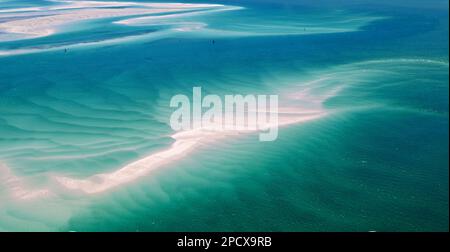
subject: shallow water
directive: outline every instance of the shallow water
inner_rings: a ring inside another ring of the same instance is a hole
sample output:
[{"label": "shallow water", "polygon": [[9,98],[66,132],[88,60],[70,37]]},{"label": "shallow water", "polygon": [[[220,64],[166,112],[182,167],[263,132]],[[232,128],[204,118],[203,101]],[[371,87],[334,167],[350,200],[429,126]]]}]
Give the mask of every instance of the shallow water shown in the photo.
[{"label": "shallow water", "polygon": [[[448,231],[448,7],[440,1],[426,6],[411,4],[409,8],[399,8],[404,1],[391,1],[387,4],[350,4],[337,6],[331,1],[319,6],[308,1],[285,1],[267,3],[248,1],[214,1],[225,5],[245,7],[184,15],[167,17],[161,14],[145,16],[137,22],[130,17],[105,18],[66,24],[51,36],[0,42],[0,230],[103,231]],[[328,113],[319,119],[280,128],[279,137],[275,142],[259,142],[255,133],[200,144],[183,157],[161,166],[133,180],[97,194],[88,194],[67,188],[56,181],[54,177],[66,177],[83,181],[99,174],[110,174],[136,161],[170,147],[175,141],[169,122],[171,96],[181,93],[190,95],[194,86],[201,86],[206,93],[223,94],[280,94],[280,101],[289,105],[306,106],[320,102],[320,108]],[[50,6],[56,3],[42,1],[0,1],[1,9]],[[128,24],[116,23],[127,19]]]}]

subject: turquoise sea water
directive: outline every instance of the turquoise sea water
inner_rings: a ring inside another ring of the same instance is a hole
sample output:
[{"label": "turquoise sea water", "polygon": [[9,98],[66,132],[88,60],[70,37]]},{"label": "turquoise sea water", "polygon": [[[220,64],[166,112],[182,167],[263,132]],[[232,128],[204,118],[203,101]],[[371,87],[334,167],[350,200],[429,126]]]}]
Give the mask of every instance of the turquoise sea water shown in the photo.
[{"label": "turquoise sea water", "polygon": [[[207,12],[186,11],[187,15],[143,19],[128,25],[114,23],[131,17],[111,17],[66,24],[50,36],[8,40],[10,33],[0,30],[0,231],[362,231],[448,231],[448,109],[449,105],[448,32],[448,1],[349,1],[345,4],[331,0],[319,5],[313,1],[195,1],[195,2],[222,4],[239,8]],[[316,120],[280,128],[279,137],[275,142],[259,142],[253,133],[202,145],[194,151],[135,180],[98,194],[87,194],[66,189],[53,180],[55,176],[85,179],[97,174],[113,172],[132,162],[170,147],[174,142],[168,121],[171,111],[169,101],[172,96],[181,93],[190,95],[194,86],[200,86],[209,94],[280,94],[280,102],[286,94],[309,90],[311,100],[330,94],[322,103],[329,115]],[[0,0],[0,25],[18,17],[22,10],[5,17],[7,11],[16,8],[54,6],[61,2]],[[27,199],[19,197],[43,189],[49,189],[44,195]],[[42,9],[38,14],[51,15]]]}]

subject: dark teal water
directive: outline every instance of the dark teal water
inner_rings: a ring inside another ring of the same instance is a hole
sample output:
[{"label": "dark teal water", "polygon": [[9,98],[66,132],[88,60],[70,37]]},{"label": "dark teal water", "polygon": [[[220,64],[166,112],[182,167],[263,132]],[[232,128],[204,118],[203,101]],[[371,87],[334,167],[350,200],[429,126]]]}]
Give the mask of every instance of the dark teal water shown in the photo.
[{"label": "dark teal water", "polygon": [[[35,53],[0,57],[0,161],[5,167],[0,175],[0,230],[107,231],[448,231],[448,4],[438,0],[431,3],[414,2],[407,7],[400,1],[337,4],[332,1],[320,5],[312,2],[283,0],[264,3],[255,1],[219,1],[225,4],[243,6],[247,9],[183,18],[177,21],[207,22],[207,30],[183,35],[178,34],[95,46],[71,46],[80,43],[140,34],[157,34],[167,26],[121,26],[106,20],[81,23],[64,33],[28,40],[0,42],[0,50],[27,49],[44,49]],[[302,124],[281,128],[277,141],[265,143],[251,135],[228,139],[204,146],[184,157],[132,182],[103,193],[90,195],[62,191],[51,179],[55,175],[82,178],[116,170],[133,161],[169,147],[174,141],[168,121],[170,96],[180,93],[190,94],[193,86],[200,86],[209,93],[271,93],[299,89],[310,81],[316,81],[312,88],[319,93],[339,88],[339,92],[325,100],[323,106],[331,112],[328,116]],[[13,177],[33,188],[50,187],[57,195],[22,201],[10,196],[17,183]],[[0,4],[16,8],[14,1]],[[63,45],[54,51],[45,49]]]}]

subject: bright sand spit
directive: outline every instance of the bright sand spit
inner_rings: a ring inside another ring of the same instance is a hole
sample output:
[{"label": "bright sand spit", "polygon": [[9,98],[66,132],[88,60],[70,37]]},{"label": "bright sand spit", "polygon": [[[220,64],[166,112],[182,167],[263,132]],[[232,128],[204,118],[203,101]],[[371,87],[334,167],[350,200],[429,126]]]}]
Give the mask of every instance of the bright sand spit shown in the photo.
[{"label": "bright sand spit", "polygon": [[57,29],[63,25],[79,21],[106,18],[120,17],[142,15],[147,15],[204,9],[218,7],[223,5],[207,4],[190,4],[168,3],[151,3],[116,2],[82,1],[83,2],[63,1],[57,1],[64,4],[46,8],[32,8],[3,10],[4,15],[0,13],[0,18],[16,17],[20,16],[24,19],[7,21],[0,24],[0,31],[8,33],[21,34],[21,39],[28,38],[33,38],[47,36],[55,33]]},{"label": "bright sand spit", "polygon": [[[100,193],[108,190],[123,184],[128,183],[148,174],[151,171],[160,167],[171,163],[182,158],[193,151],[197,148],[209,143],[222,140],[225,138],[244,134],[257,133],[260,129],[248,127],[246,129],[240,130],[219,130],[195,129],[176,133],[171,136],[175,141],[168,149],[157,152],[127,165],[113,172],[95,175],[86,179],[74,179],[66,177],[54,177],[58,182],[65,187],[72,190],[78,190],[88,194]],[[328,113],[323,110],[304,110],[289,108],[282,109],[278,112],[278,119],[275,125],[266,124],[265,127],[283,126],[310,121],[324,116]]]}]

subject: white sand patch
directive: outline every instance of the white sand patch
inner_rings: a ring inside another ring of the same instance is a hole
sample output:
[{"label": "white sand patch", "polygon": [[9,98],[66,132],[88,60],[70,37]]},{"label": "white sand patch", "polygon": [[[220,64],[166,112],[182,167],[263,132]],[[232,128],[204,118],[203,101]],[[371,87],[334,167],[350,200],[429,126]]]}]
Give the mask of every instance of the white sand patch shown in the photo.
[{"label": "white sand patch", "polygon": [[0,24],[0,32],[7,33],[20,34],[22,39],[34,38],[48,36],[55,33],[61,26],[80,21],[98,19],[129,16],[144,15],[151,15],[169,12],[187,11],[211,8],[216,7],[222,7],[222,5],[208,4],[193,4],[171,3],[152,3],[118,2],[84,1],[53,1],[61,4],[49,7],[29,8],[9,9],[0,11],[0,18],[23,17],[23,19],[7,21]]},{"label": "white sand patch", "polygon": [[11,196],[15,199],[24,200],[30,200],[38,198],[45,197],[53,195],[53,193],[48,189],[32,189],[25,184],[24,180],[14,175],[8,167],[0,163],[0,175],[1,187],[2,187],[9,192]]},{"label": "white sand patch", "polygon": [[[179,132],[176,133],[171,136],[175,141],[170,148],[150,155],[127,165],[114,172],[95,175],[86,179],[74,179],[66,177],[54,177],[60,184],[69,189],[81,191],[88,194],[100,193],[121,185],[131,182],[143,176],[160,167],[174,162],[184,157],[199,147],[212,142],[222,140],[228,137],[257,132],[258,129],[247,128],[246,130],[223,130],[219,131],[215,130],[197,129]],[[289,108],[285,109],[279,109],[278,126],[283,126],[310,121],[324,116],[328,113],[322,110],[312,110],[302,111],[298,109]],[[265,125],[272,128],[275,125]]]}]

